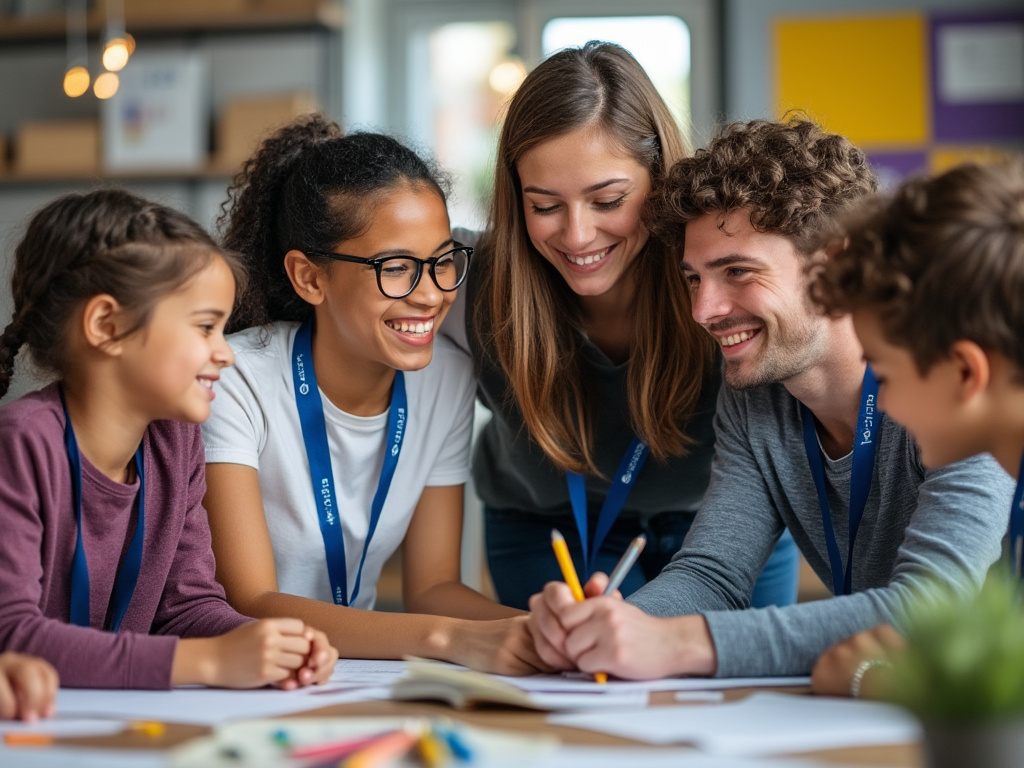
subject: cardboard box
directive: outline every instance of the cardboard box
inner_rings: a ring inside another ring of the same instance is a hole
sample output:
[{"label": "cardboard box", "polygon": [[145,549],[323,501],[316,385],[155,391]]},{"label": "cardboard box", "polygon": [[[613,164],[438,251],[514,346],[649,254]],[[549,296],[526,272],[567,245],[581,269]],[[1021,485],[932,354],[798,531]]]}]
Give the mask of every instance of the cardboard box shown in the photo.
[{"label": "cardboard box", "polygon": [[130,32],[133,24],[150,25],[181,23],[200,23],[205,20],[222,21],[227,18],[244,16],[248,8],[248,0],[124,0],[124,15],[126,26]]},{"label": "cardboard box", "polygon": [[293,15],[329,16],[340,11],[342,4],[336,0],[246,0],[249,9],[254,12],[259,13]]},{"label": "cardboard box", "polygon": [[243,162],[254,154],[261,141],[277,129],[291,122],[297,117],[318,111],[316,98],[309,93],[295,92],[286,94],[239,98],[228,101],[223,108],[217,126],[214,166],[218,171],[235,172]]},{"label": "cardboard box", "polygon": [[68,120],[64,121],[44,121],[23,123],[18,129],[14,144],[15,151],[13,169],[15,174],[25,176],[73,176],[98,174],[100,170],[100,133],[98,120]]}]

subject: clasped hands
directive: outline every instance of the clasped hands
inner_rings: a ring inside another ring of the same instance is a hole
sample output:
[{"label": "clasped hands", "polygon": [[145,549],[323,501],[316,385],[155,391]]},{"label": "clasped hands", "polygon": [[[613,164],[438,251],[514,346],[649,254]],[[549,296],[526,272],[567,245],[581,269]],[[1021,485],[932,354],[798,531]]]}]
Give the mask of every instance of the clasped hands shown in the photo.
[{"label": "clasped hands", "polygon": [[544,662],[557,670],[578,670],[591,673],[604,672],[621,678],[643,680],[683,674],[705,676],[714,674],[717,667],[715,648],[704,616],[693,615],[664,618],[655,617],[624,601],[618,591],[604,596],[609,577],[597,572],[584,587],[585,601],[577,603],[567,585],[561,582],[550,582],[530,599],[530,616],[528,625],[537,653]]}]

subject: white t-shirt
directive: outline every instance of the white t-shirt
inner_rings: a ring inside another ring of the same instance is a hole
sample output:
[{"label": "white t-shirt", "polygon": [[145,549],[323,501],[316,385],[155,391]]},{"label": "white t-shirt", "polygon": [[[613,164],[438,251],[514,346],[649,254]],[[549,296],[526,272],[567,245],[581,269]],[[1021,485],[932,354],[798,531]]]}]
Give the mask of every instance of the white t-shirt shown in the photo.
[{"label": "white t-shirt", "polygon": [[[207,463],[234,463],[258,469],[262,499],[274,553],[278,587],[283,592],[333,603],[325,551],[295,399],[290,355],[298,324],[282,321],[267,328],[251,328],[228,337],[236,355],[236,366],[223,370],[210,416],[202,428]],[[407,423],[396,471],[363,567],[360,590],[353,607],[371,609],[375,603],[377,582],[383,565],[402,542],[424,487],[459,485],[468,481],[475,387],[471,359],[446,339],[436,336],[432,362],[422,370],[405,372],[408,407]],[[321,393],[335,484],[335,495],[344,534],[348,594],[352,592],[369,524],[371,504],[380,476],[385,449],[388,412],[372,417],[354,416],[338,409]]]}]

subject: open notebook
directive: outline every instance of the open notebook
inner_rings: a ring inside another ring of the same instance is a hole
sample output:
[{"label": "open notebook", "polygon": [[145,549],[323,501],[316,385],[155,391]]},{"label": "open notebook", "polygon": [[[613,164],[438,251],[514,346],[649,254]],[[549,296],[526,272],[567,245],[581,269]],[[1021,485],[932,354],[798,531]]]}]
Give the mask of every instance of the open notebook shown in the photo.
[{"label": "open notebook", "polygon": [[639,708],[647,705],[648,697],[645,691],[623,691],[610,688],[581,692],[553,692],[527,691],[514,684],[487,674],[422,660],[409,660],[407,674],[392,684],[391,697],[400,700],[441,700],[459,709],[485,705],[503,705],[540,710],[559,710],[605,708]]}]

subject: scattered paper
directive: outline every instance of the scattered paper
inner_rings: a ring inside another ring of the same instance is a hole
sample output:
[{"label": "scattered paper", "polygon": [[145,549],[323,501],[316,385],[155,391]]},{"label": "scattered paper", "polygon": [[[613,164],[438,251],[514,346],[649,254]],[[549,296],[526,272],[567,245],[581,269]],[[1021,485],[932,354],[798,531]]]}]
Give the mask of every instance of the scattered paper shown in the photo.
[{"label": "scattered paper", "polygon": [[736,688],[785,687],[810,686],[810,676],[722,678],[665,678],[647,681],[628,681],[611,679],[605,684],[597,683],[591,676],[569,675],[536,675],[526,677],[494,676],[526,691],[537,692],[589,692],[603,690],[626,691],[682,691],[723,690]]},{"label": "scattered paper", "polygon": [[129,750],[121,749],[87,749],[79,747],[58,747],[42,749],[5,749],[0,745],[0,765],[11,768],[167,768],[168,764],[166,755],[158,751]]},{"label": "scattered paper", "polygon": [[674,694],[675,701],[696,702],[709,702],[707,703],[721,702],[725,699],[723,691],[679,691]]},{"label": "scattered paper", "polygon": [[59,712],[57,717],[37,720],[33,723],[0,720],[0,734],[11,733],[32,733],[45,734],[55,737],[69,737],[107,735],[119,733],[128,725],[128,721],[115,719],[79,718],[68,717]]},{"label": "scattered paper", "polygon": [[889,705],[864,701],[767,693],[757,693],[739,702],[706,706],[654,707],[635,712],[570,714],[549,716],[548,723],[592,730],[655,744],[690,743],[705,751],[724,755],[751,756],[862,746],[910,743],[920,739],[920,727],[917,721],[903,710]]},{"label": "scattered paper", "polygon": [[[753,758],[712,756],[692,750],[676,749],[662,749],[638,747],[589,747],[565,746],[531,763],[529,768],[838,768],[834,763],[826,764],[822,762],[788,758],[784,760],[765,758]],[[488,768],[505,768],[505,764],[488,764]]]},{"label": "scattered paper", "polygon": [[388,698],[390,689],[385,687],[372,687],[336,690],[325,686],[305,688],[289,692],[274,689],[242,690],[213,689],[198,687],[183,687],[168,691],[144,691],[61,689],[58,694],[57,709],[65,717],[136,719],[203,725],[214,725],[243,718],[270,717],[306,711],[337,704]]}]

